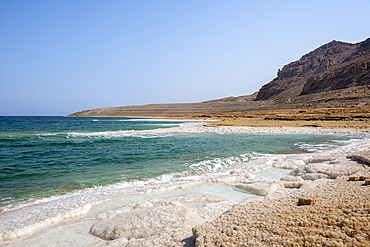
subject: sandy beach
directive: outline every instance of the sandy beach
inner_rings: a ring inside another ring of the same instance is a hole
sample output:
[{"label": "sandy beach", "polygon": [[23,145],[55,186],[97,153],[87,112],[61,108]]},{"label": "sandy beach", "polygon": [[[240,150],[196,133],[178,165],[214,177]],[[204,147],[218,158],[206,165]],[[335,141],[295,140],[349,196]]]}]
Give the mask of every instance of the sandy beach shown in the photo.
[{"label": "sandy beach", "polygon": [[[83,212],[78,212],[55,222],[46,222],[42,227],[25,229],[25,234],[14,232],[4,236],[0,246],[313,246],[368,246],[370,242],[369,227],[370,211],[369,186],[366,185],[370,176],[369,168],[370,132],[365,129],[281,127],[205,126],[218,122],[211,122],[202,125],[191,123],[170,129],[154,130],[152,132],[203,132],[261,134],[316,134],[351,136],[358,138],[354,143],[326,152],[291,154],[259,158],[248,162],[248,169],[241,164],[229,167],[204,181],[178,184],[170,187],[156,187],[137,195],[127,196],[92,205]],[[299,198],[316,200],[314,205],[298,205]]]}]

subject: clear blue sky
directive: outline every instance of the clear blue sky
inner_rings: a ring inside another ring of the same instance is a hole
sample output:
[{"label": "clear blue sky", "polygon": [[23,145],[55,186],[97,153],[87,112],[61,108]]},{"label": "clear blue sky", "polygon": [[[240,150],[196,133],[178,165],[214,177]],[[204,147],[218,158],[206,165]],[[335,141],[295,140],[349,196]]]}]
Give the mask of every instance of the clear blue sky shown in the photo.
[{"label": "clear blue sky", "polygon": [[0,0],[0,115],[66,115],[80,110],[103,107],[157,103],[199,102],[225,97],[251,94],[274,78],[278,69],[325,43],[335,40],[350,42],[358,42],[370,37],[370,0],[356,1],[290,1],[204,0],[167,0],[97,1],[91,0],[33,1]]}]

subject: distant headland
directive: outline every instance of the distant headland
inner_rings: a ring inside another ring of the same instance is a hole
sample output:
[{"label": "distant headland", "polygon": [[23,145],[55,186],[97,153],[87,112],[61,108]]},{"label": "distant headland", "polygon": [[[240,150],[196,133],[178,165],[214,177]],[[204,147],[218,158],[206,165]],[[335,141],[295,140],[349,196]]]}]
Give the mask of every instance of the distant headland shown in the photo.
[{"label": "distant headland", "polygon": [[[342,110],[319,112],[322,116],[326,114],[326,118],[321,117],[323,121],[340,121],[346,118],[350,120],[354,119],[366,122],[370,117],[363,113],[369,112],[370,100],[370,37],[364,41],[357,43],[347,43],[334,40],[302,56],[299,60],[289,63],[277,71],[277,77],[270,82],[261,87],[259,91],[251,95],[235,97],[230,97],[198,103],[158,104],[101,108],[81,111],[74,113],[68,116],[84,116],[105,117],[128,116],[159,117],[202,118],[230,119],[241,118],[257,114],[251,112],[262,111],[258,114],[265,115],[269,109],[275,112],[297,109],[302,116],[302,109],[314,109],[343,108],[347,110]],[[311,115],[304,114],[307,121],[320,120],[317,116],[312,115],[316,111],[311,111]],[[350,106],[356,106],[355,114],[350,115],[354,110],[348,110]],[[291,121],[295,118],[285,116],[285,121]],[[270,115],[270,120],[278,119]]]}]

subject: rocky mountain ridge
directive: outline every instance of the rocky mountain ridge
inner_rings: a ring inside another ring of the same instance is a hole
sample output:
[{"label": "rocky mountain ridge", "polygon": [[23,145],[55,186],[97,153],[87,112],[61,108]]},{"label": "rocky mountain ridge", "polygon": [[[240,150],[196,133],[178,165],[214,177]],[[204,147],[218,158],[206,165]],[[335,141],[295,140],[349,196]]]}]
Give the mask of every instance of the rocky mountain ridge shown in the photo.
[{"label": "rocky mountain ridge", "polygon": [[335,40],[318,48],[311,52],[301,57],[300,59],[285,66],[277,72],[277,77],[269,83],[265,85],[259,90],[256,100],[287,100],[292,97],[352,87],[370,85],[370,38],[364,41],[354,44],[336,41]]}]

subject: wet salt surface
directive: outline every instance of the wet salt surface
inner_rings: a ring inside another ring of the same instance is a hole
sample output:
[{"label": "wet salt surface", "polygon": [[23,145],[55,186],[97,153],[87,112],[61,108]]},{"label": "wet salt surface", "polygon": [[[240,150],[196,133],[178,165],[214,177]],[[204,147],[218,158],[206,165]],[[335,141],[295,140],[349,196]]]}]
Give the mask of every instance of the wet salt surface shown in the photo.
[{"label": "wet salt surface", "polygon": [[204,205],[219,202],[231,200],[234,203],[244,201],[248,199],[259,199],[255,195],[224,184],[211,184],[205,183],[187,187],[184,189],[179,189],[153,194],[131,195],[112,200],[98,204],[90,208],[90,211],[81,217],[68,219],[51,226],[50,225],[38,231],[34,235],[22,238],[0,243],[0,247],[4,244],[8,246],[86,246],[102,241],[89,233],[90,229],[93,224],[97,223],[99,219],[104,219],[120,213],[132,212],[135,207],[143,207],[141,202],[150,201],[151,204],[160,206],[166,198],[174,205],[179,201],[187,208],[202,208]]},{"label": "wet salt surface", "polygon": [[285,169],[281,169],[273,167],[271,167],[262,171],[255,173],[255,175],[261,176],[271,181],[279,181],[281,177],[289,176],[291,171],[292,170]]},{"label": "wet salt surface", "polygon": [[[345,157],[346,154],[369,147],[369,142],[367,138],[368,132],[361,131],[323,130],[324,134],[355,136],[366,138],[354,141],[352,144],[329,151],[321,153],[267,156],[249,162],[247,166],[242,164],[213,174],[207,178],[199,178],[199,180],[180,181],[177,185],[163,188],[159,185],[140,194],[126,195],[116,199],[103,202],[111,192],[102,190],[96,195],[97,199],[93,201],[85,195],[87,201],[83,200],[84,196],[79,195],[75,197],[68,195],[61,202],[60,198],[51,199],[41,202],[36,206],[26,207],[16,211],[1,215],[2,227],[8,225],[8,229],[2,232],[2,239],[15,239],[15,240],[0,243],[0,247],[4,244],[8,246],[85,246],[98,243],[106,243],[106,241],[89,234],[91,226],[103,219],[123,213],[129,213],[134,211],[135,206],[139,209],[152,205],[148,208],[172,204],[175,206],[184,206],[191,209],[195,209],[229,200],[235,203],[264,198],[227,185],[240,181],[249,181],[260,180],[279,181],[281,177],[288,175],[293,169],[307,164],[329,162],[336,158]],[[244,128],[240,127],[232,128],[201,128],[193,126],[185,130],[191,132],[211,131],[225,133],[248,133],[253,130],[257,133],[284,134],[317,134],[321,132],[315,129],[283,128]],[[35,232],[32,236],[16,239],[33,232]],[[174,198],[166,201],[156,201],[164,198]],[[138,202],[149,201],[140,206]],[[45,215],[44,219],[40,221],[40,216]],[[183,127],[176,131],[184,131]],[[125,188],[117,188],[118,191]],[[58,237],[49,238],[53,235]],[[117,196],[116,193],[110,196]],[[34,221],[35,217],[39,221]]]}]

